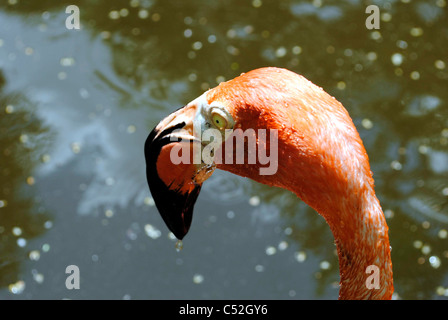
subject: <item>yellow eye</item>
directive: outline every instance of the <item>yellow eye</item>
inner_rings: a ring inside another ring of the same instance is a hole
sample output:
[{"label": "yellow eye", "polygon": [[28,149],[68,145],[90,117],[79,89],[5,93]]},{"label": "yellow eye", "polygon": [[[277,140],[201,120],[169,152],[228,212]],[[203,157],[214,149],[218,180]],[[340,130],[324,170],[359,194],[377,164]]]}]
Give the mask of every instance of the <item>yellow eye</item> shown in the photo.
[{"label": "yellow eye", "polygon": [[212,116],[212,121],[215,126],[219,129],[222,130],[226,128],[227,126],[227,122],[225,118],[219,114],[217,113],[213,113]]}]

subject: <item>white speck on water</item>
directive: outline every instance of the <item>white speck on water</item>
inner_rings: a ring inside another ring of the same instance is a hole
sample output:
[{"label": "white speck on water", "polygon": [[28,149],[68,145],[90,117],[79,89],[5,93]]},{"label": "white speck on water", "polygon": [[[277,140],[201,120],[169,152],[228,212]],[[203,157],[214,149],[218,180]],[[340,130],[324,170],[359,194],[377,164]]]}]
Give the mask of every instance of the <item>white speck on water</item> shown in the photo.
[{"label": "white speck on water", "polygon": [[423,154],[427,154],[430,150],[430,148],[426,145],[420,145],[418,148],[419,153]]},{"label": "white speck on water", "polygon": [[130,134],[134,133],[136,130],[136,126],[132,125],[129,125],[127,128],[127,132]]},{"label": "white speck on water", "polygon": [[114,213],[113,210],[109,209],[106,209],[105,211],[105,215],[108,219],[109,218],[113,217]]},{"label": "white speck on water", "polygon": [[201,284],[204,280],[204,279],[203,275],[199,274],[195,274],[193,277],[193,282],[196,284]]},{"label": "white speck on water", "polygon": [[397,40],[396,42],[396,46],[401,49],[405,49],[408,48],[408,43],[406,41],[402,40]]},{"label": "white speck on water", "polygon": [[15,227],[12,229],[12,233],[16,236],[20,236],[22,233],[22,229],[19,227]]},{"label": "white speck on water", "polygon": [[281,241],[278,245],[278,249],[281,251],[283,251],[287,249],[288,247],[288,243],[285,241]]},{"label": "white speck on water", "polygon": [[149,12],[145,9],[141,9],[140,11],[139,9],[138,15],[140,19],[144,19],[148,18],[149,14]]},{"label": "white speck on water", "polygon": [[275,247],[271,246],[268,246],[265,251],[267,255],[274,255],[276,252],[277,251]]},{"label": "white speck on water", "polygon": [[373,122],[369,119],[366,118],[362,120],[362,126],[366,129],[372,129],[373,125]]},{"label": "white speck on water", "polygon": [[392,15],[390,13],[386,12],[382,14],[381,15],[381,20],[385,22],[387,22],[391,21],[392,17]]},{"label": "white speck on water", "polygon": [[294,257],[295,255],[295,259],[299,262],[304,262],[306,259],[306,253],[303,251],[299,251],[301,252],[295,252]]},{"label": "white speck on water", "polygon": [[386,209],[384,212],[385,217],[388,219],[393,218],[394,216],[394,211],[390,209]]},{"label": "white speck on water", "polygon": [[26,239],[22,238],[18,238],[17,241],[17,245],[20,247],[25,247],[27,243]]},{"label": "white speck on water", "polygon": [[425,244],[421,249],[421,252],[426,255],[430,253],[431,252],[431,248],[430,246]]},{"label": "white speck on water", "polygon": [[217,41],[217,37],[214,35],[209,35],[207,39],[209,43],[215,43]]},{"label": "white speck on water", "polygon": [[195,50],[200,50],[202,47],[203,46],[201,42],[199,41],[197,41],[193,43],[192,48]]},{"label": "white speck on water", "polygon": [[417,71],[413,71],[412,73],[411,71],[410,78],[413,80],[419,80],[420,78],[420,73]]},{"label": "white speck on water", "polygon": [[44,228],[47,229],[51,229],[53,225],[53,222],[51,221],[46,221],[44,224]]},{"label": "white speck on water", "polygon": [[371,39],[378,41],[382,39],[382,36],[380,32],[378,31],[372,31],[370,35]]},{"label": "white speck on water", "polygon": [[402,164],[397,160],[393,160],[395,161],[392,161],[390,165],[391,165],[391,168],[398,171],[402,169]]},{"label": "white speck on water", "polygon": [[149,238],[156,239],[160,237],[161,235],[161,231],[152,225],[150,224],[146,224],[144,227],[145,232]]},{"label": "white speck on water", "polygon": [[75,62],[74,58],[70,57],[63,57],[65,58],[61,58],[60,61],[61,66],[62,66],[66,67],[75,65]]},{"label": "white speck on water", "polygon": [[254,0],[252,1],[252,5],[254,8],[258,8],[261,7],[262,3],[262,1],[260,0]]},{"label": "white speck on water", "polygon": [[255,271],[258,272],[263,272],[265,269],[265,267],[261,265],[256,265],[255,267]]},{"label": "white speck on water", "polygon": [[71,145],[72,152],[76,154],[80,152],[81,151],[81,147],[80,143],[76,142],[73,142]]},{"label": "white speck on water", "polygon": [[49,162],[51,160],[51,156],[47,154],[44,154],[41,158],[42,162],[45,163]]},{"label": "white speck on water", "polygon": [[33,275],[33,279],[38,283],[40,284],[43,283],[44,279],[44,278],[43,274],[39,273]]},{"label": "white speck on water", "polygon": [[414,248],[418,249],[422,248],[423,244],[422,241],[418,240],[415,240],[413,243]]},{"label": "white speck on water", "polygon": [[399,53],[396,53],[392,55],[391,58],[392,63],[396,66],[400,66],[403,62],[403,55]]},{"label": "white speck on water", "polygon": [[257,196],[252,196],[249,200],[249,204],[252,206],[258,206],[260,203],[261,202],[259,197]]},{"label": "white speck on water", "polygon": [[8,115],[9,114],[13,113],[15,109],[13,105],[7,105],[5,109],[5,111]]},{"label": "white speck on water", "polygon": [[435,67],[440,70],[446,69],[445,68],[446,65],[444,61],[440,60],[436,60],[434,63]]},{"label": "white speck on water", "polygon": [[25,134],[21,134],[23,135],[20,135],[19,139],[21,143],[27,143],[29,140],[28,136]]},{"label": "white speck on water", "polygon": [[120,15],[118,11],[117,10],[113,10],[111,11],[110,11],[108,15],[111,20],[116,20],[120,18]]},{"label": "white speck on water", "polygon": [[301,53],[302,52],[302,48],[299,46],[294,46],[292,49],[293,54],[297,55]]},{"label": "white speck on water", "polygon": [[185,38],[189,38],[191,37],[193,33],[191,29],[185,29],[184,32],[184,36]]},{"label": "white speck on water", "polygon": [[33,250],[29,252],[29,259],[33,261],[38,261],[40,258],[40,252],[37,250]]},{"label": "white speck on water", "polygon": [[286,48],[282,46],[282,47],[277,48],[277,50],[275,52],[276,57],[278,58],[282,58],[282,57],[286,56],[287,52]]},{"label": "white speck on water", "polygon": [[329,262],[324,260],[324,262],[323,260],[320,264],[320,268],[323,270],[327,270],[330,269],[331,265]]},{"label": "white speck on water", "polygon": [[9,285],[8,287],[10,292],[14,294],[20,294],[24,291],[25,287],[25,282],[22,280],[20,280],[16,282]]},{"label": "white speck on water", "polygon": [[344,90],[346,87],[346,83],[343,81],[339,81],[337,84],[337,88],[341,90]]},{"label": "white speck on water", "polygon": [[217,76],[216,79],[216,83],[219,84],[220,84],[220,83],[225,81],[225,77],[223,76]]},{"label": "white speck on water", "polygon": [[42,251],[44,252],[48,252],[50,249],[50,245],[46,243],[47,244],[43,244],[42,247]]},{"label": "white speck on water", "polygon": [[369,61],[373,61],[377,60],[377,53],[372,51],[370,52],[368,52],[366,56]]},{"label": "white speck on water", "polygon": [[120,16],[124,17],[128,16],[129,12],[130,11],[126,8],[122,8],[119,12]]},{"label": "white speck on water", "polygon": [[235,215],[234,211],[228,211],[226,215],[228,217],[226,218],[232,219],[236,216]]},{"label": "white speck on water", "polygon": [[293,229],[291,227],[287,227],[286,229],[285,227],[284,234],[287,235],[291,235],[293,233]]},{"label": "white speck on water", "polygon": [[438,286],[436,289],[436,293],[441,296],[448,296],[448,288],[446,289],[443,287],[442,286]]},{"label": "white speck on water", "polygon": [[419,37],[419,36],[423,35],[423,29],[419,27],[413,27],[415,28],[411,28],[410,33],[411,35],[415,37]]},{"label": "white speck on water", "polygon": [[429,262],[432,267],[436,269],[440,267],[441,263],[441,261],[439,257],[435,256],[431,256],[429,259]]}]

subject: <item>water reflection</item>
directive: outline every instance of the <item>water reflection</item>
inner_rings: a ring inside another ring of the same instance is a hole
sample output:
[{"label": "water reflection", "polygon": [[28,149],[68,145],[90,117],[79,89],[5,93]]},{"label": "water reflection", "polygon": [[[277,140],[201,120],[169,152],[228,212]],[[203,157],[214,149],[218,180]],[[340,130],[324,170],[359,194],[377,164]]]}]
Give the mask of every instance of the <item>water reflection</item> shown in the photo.
[{"label": "water reflection", "polygon": [[[33,298],[42,297],[183,298],[187,293],[194,298],[227,298],[238,292],[237,298],[332,298],[337,297],[338,265],[332,236],[324,220],[289,192],[260,185],[219,171],[207,182],[199,199],[191,233],[178,254],[154,208],[145,182],[143,144],[150,129],[164,116],[220,82],[257,67],[271,65],[290,68],[304,75],[343,102],[351,114],[369,153],[377,191],[389,224],[397,297],[430,299],[447,297],[448,161],[448,132],[446,36],[446,1],[375,1],[381,8],[381,30],[365,30],[365,4],[361,1],[247,1],[198,1],[194,2],[133,0],[80,2],[82,31],[65,30],[65,8],[71,1],[38,1],[6,1],[0,5],[0,67],[3,71],[0,114],[2,187],[0,197],[0,230],[2,252],[0,274],[1,297]],[[60,272],[74,260],[81,266],[88,288],[76,293],[67,293],[61,279],[52,279],[51,274]],[[52,247],[46,259],[32,260],[45,244]],[[9,288],[12,283],[19,287],[16,297]],[[172,283],[177,283],[177,293],[172,292]]]},{"label": "water reflection", "polygon": [[28,259],[38,260],[41,252],[37,250],[30,251],[27,246],[27,242],[40,235],[52,225],[50,217],[41,200],[35,196],[35,184],[39,183],[33,175],[34,166],[43,160],[41,152],[44,148],[43,138],[48,136],[48,132],[36,115],[23,109],[24,104],[29,106],[30,102],[19,93],[5,94],[4,89],[8,81],[0,70],[0,105],[4,108],[0,113],[0,144],[1,148],[0,167],[1,184],[0,193],[0,215],[1,219],[0,226],[0,287],[9,287],[10,291],[23,291],[24,285],[21,276],[21,264]]}]

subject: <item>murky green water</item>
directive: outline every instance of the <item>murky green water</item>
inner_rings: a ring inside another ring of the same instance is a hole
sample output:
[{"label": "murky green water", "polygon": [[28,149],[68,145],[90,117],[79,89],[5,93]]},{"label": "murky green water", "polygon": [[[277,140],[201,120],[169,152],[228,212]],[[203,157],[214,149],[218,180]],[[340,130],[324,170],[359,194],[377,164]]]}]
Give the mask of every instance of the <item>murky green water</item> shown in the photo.
[{"label": "murky green water", "polygon": [[[446,299],[448,295],[448,109],[447,4],[445,0],[372,1],[382,10],[380,30],[368,30],[365,26],[365,1],[269,1],[265,0],[189,1],[133,0],[60,1],[4,0],[0,5],[0,299],[173,299],[337,299],[338,268],[332,236],[323,219],[288,191],[274,189],[222,172],[216,172],[205,185],[197,203],[193,225],[179,252],[156,210],[146,184],[143,145],[149,131],[161,118],[217,84],[252,69],[266,65],[289,68],[309,78],[343,103],[353,117],[369,154],[377,191],[390,227],[396,299]],[[80,8],[82,30],[67,30],[65,8],[74,3]],[[68,265],[80,267],[80,290],[68,290],[65,285]]]}]

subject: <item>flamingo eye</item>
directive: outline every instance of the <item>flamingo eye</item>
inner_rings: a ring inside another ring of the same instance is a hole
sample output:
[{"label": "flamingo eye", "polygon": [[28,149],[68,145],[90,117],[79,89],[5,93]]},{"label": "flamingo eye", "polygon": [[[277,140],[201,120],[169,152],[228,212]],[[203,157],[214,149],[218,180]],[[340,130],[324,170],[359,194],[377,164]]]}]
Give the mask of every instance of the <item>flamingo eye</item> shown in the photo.
[{"label": "flamingo eye", "polygon": [[212,121],[215,126],[219,129],[222,130],[226,128],[228,124],[226,119],[221,115],[215,112],[215,113],[212,114]]}]

